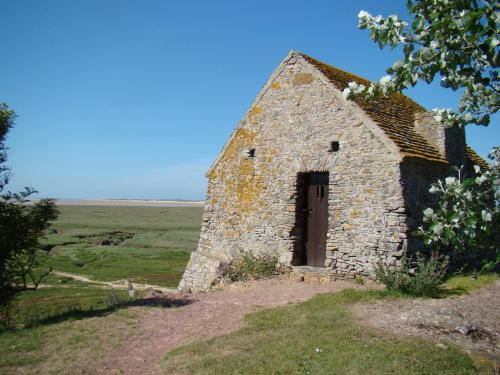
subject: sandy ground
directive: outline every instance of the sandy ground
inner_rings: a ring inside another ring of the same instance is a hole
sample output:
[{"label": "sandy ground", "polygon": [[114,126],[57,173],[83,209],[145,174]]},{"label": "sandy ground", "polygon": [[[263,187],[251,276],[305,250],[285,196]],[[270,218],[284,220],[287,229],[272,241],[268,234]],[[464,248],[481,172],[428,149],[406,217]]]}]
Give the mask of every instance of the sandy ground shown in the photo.
[{"label": "sandy ground", "polygon": [[442,299],[406,299],[389,302],[385,301],[379,301],[375,303],[354,305],[353,310],[360,323],[388,331],[399,336],[417,336],[442,342],[441,347],[446,349],[446,343],[450,341],[462,347],[473,356],[483,356],[500,364],[500,280],[483,288],[472,291],[468,294]]},{"label": "sandy ground", "polygon": [[[128,200],[113,199],[80,200],[76,199],[58,199],[56,201],[57,205],[66,206],[64,205],[75,206],[115,206],[148,207],[203,207],[205,201],[188,201],[166,200],[139,200],[127,199]],[[31,203],[36,202],[34,199]]]},{"label": "sandy ground", "polygon": [[326,285],[313,285],[285,279],[273,279],[233,285],[216,292],[170,296],[172,308],[153,309],[143,314],[138,321],[140,334],[134,334],[127,338],[124,346],[117,351],[94,363],[92,370],[99,373],[112,374],[156,374],[161,373],[159,365],[161,359],[169,350],[196,339],[226,334],[242,327],[244,317],[247,313],[262,309],[285,305],[291,302],[297,302],[307,300],[320,293],[338,291],[348,287],[359,287],[352,283],[344,282],[337,282]]}]

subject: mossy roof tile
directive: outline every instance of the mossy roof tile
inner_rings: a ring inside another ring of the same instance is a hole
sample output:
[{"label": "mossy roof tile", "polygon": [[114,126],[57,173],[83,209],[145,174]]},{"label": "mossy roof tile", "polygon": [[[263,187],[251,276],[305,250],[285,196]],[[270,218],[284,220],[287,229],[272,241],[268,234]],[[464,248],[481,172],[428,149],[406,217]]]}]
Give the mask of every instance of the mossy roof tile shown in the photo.
[{"label": "mossy roof tile", "polygon": [[467,157],[472,163],[473,164],[477,165],[484,169],[489,169],[489,164],[470,147],[468,145],[466,148],[466,153]]},{"label": "mossy roof tile", "polygon": [[[425,112],[424,108],[409,98],[401,94],[394,94],[386,97],[377,97],[369,101],[359,98],[354,100],[386,134],[398,147],[405,156],[417,157],[444,163],[448,163],[446,159],[440,154],[438,150],[429,143],[423,136],[416,132],[414,128],[415,114]],[[331,66],[304,54],[299,54],[320,71],[341,91],[345,89],[351,81],[366,85],[370,85],[370,81],[358,76]]]}]

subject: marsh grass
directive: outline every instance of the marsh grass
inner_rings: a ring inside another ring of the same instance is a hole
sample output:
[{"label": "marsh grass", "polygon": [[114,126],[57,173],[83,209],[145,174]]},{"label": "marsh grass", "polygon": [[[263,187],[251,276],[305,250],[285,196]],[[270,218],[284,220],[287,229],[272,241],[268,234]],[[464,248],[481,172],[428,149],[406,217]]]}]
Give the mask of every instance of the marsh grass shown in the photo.
[{"label": "marsh grass", "polygon": [[[201,220],[201,208],[185,207],[122,207],[60,206],[60,218],[54,224],[55,233],[49,233],[43,243],[45,250],[39,252],[39,272],[51,265],[55,270],[89,276],[101,281],[124,280],[130,275],[136,283],[145,283],[169,287],[177,286],[191,252],[196,248]],[[44,282],[59,283],[60,278],[52,277]]]}]

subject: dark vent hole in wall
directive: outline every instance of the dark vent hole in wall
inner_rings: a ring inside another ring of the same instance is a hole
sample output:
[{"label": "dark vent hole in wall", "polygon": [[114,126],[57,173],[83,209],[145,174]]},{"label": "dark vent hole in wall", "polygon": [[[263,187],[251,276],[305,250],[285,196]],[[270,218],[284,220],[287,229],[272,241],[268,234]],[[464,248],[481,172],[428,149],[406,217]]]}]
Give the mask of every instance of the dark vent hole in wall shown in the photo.
[{"label": "dark vent hole in wall", "polygon": [[254,158],[255,156],[255,148],[247,150],[246,151],[246,156],[249,158]]},{"label": "dark vent hole in wall", "polygon": [[331,152],[335,152],[339,151],[339,142],[337,141],[333,141],[330,143],[330,147],[328,151]]}]

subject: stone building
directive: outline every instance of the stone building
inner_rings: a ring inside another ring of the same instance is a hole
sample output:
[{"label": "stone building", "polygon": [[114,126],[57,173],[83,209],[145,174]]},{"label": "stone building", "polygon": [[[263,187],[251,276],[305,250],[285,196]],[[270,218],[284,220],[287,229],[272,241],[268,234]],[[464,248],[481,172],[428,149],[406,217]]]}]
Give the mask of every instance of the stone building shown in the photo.
[{"label": "stone building", "polygon": [[418,248],[419,244],[410,234],[419,223],[422,210],[430,202],[429,185],[447,173],[451,165],[464,165],[468,169],[474,164],[485,165],[484,161],[466,145],[463,129],[446,129],[435,122],[432,115],[408,97],[398,94],[369,101],[344,99],[341,93],[351,80],[368,85],[369,81],[316,60],[296,51],[291,51],[272,74],[208,171],[208,190],[198,248],[192,255],[178,289],[195,291],[207,289],[218,275],[219,266],[243,252],[278,254],[282,264],[292,267],[302,266],[340,278],[371,275],[374,262],[381,258],[388,263],[396,263],[405,251]]}]

